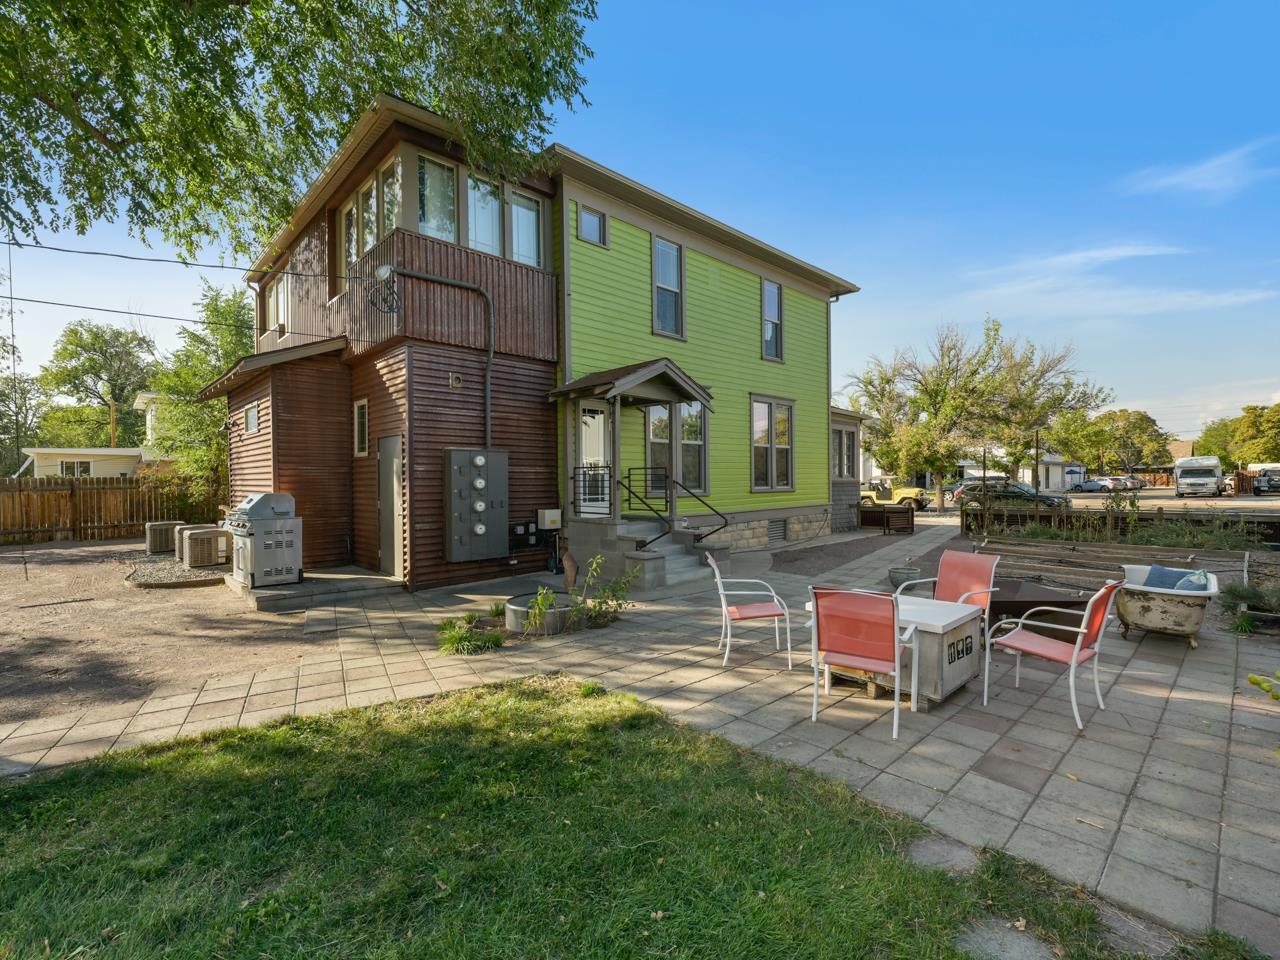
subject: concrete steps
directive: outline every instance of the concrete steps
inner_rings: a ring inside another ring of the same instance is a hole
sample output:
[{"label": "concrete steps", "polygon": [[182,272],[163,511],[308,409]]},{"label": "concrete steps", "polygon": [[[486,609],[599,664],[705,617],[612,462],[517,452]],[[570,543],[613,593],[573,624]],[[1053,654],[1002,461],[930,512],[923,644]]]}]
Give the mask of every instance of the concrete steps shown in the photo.
[{"label": "concrete steps", "polygon": [[256,610],[263,612],[283,613],[336,605],[359,605],[369,600],[381,597],[401,596],[405,593],[403,583],[395,578],[376,574],[356,568],[339,568],[305,573],[303,582],[260,587],[252,590],[229,575],[224,578],[228,586]]},{"label": "concrete steps", "polygon": [[[705,579],[709,580],[713,577],[710,568],[702,562],[701,550],[695,546],[691,547],[674,538],[681,532],[677,529],[646,547],[646,550],[661,554],[664,558],[666,584],[670,586]],[[621,534],[640,542],[660,535],[665,527],[656,521],[639,520],[628,520],[620,530]]]}]

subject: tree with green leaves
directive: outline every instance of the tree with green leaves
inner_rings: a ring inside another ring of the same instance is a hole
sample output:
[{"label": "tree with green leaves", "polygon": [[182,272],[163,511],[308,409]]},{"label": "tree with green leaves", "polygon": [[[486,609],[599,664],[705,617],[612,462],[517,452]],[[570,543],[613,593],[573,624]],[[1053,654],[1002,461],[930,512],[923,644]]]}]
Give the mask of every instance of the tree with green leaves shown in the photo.
[{"label": "tree with green leaves", "polygon": [[1104,472],[1107,447],[1109,442],[1107,432],[1101,424],[1085,410],[1068,410],[1053,418],[1044,436],[1048,448],[1068,459]]},{"label": "tree with green leaves", "polygon": [[83,319],[70,323],[56,341],[51,360],[40,369],[39,381],[50,394],[68,397],[80,405],[98,409],[97,418],[105,417],[110,446],[138,446],[143,439],[144,416],[131,408],[138,393],[146,389],[155,368],[155,345],[153,340],[141,331]]},{"label": "tree with green leaves", "polygon": [[1236,459],[1243,464],[1280,462],[1280,404],[1272,405],[1250,405],[1243,407],[1241,415],[1233,421],[1232,450]]},{"label": "tree with green leaves", "polygon": [[6,336],[0,343],[0,477],[11,476],[21,467],[27,457],[21,453],[21,447],[37,445],[40,421],[47,403],[45,392],[36,378],[22,372],[17,365],[20,359]]},{"label": "tree with green leaves", "polygon": [[1111,400],[1112,392],[1081,377],[1075,365],[1075,349],[1070,345],[1061,348],[1040,346],[1017,338],[1000,342],[996,380],[997,401],[988,435],[1003,451],[1003,461],[1011,477],[1016,477],[1022,466],[1033,459],[1037,431],[1045,431],[1040,438],[1042,451],[1048,446],[1048,427],[1056,420],[1068,414],[1092,412]]},{"label": "tree with green leaves", "polygon": [[1235,443],[1234,436],[1235,418],[1218,418],[1204,425],[1200,436],[1193,444],[1196,455],[1219,457],[1225,467],[1229,469],[1238,464],[1233,452]]},{"label": "tree with green leaves", "polygon": [[890,362],[873,356],[864,371],[851,377],[864,411],[872,418],[864,426],[864,446],[887,471],[902,476],[921,470],[933,471],[936,483],[936,503],[942,509],[944,475],[966,456],[990,424],[999,386],[997,371],[1001,343],[999,323],[988,318],[981,340],[974,343],[954,325],[941,326],[924,354],[914,348],[896,353]]},{"label": "tree with green leaves", "polygon": [[582,66],[591,54],[583,40],[586,23],[595,18],[595,0],[236,0],[118,0],[108,3],[25,0],[0,6],[0,116],[5,132],[4,164],[0,164],[0,229],[11,238],[35,238],[41,229],[85,231],[92,223],[124,216],[133,235],[156,233],[187,254],[216,241],[239,253],[253,252],[289,217],[302,184],[310,183],[356,119],[380,93],[394,94],[451,118],[459,142],[476,168],[507,177],[536,168],[557,107],[584,104]]},{"label": "tree with green leaves", "polygon": [[241,357],[254,353],[254,307],[246,289],[221,290],[206,282],[198,306],[200,325],[179,330],[181,345],[159,365],[150,388],[161,395],[157,409],[154,443],[155,450],[174,459],[176,472],[188,482],[188,489],[221,503],[228,496],[227,402],[225,397],[203,402],[197,401],[197,394]]},{"label": "tree with green leaves", "polygon": [[1149,413],[1138,410],[1118,409],[1099,414],[1095,419],[1104,432],[1106,443],[1104,465],[1117,468],[1124,473],[1133,473],[1138,467],[1167,464],[1172,461],[1172,454],[1168,446],[1174,435],[1163,430]]}]

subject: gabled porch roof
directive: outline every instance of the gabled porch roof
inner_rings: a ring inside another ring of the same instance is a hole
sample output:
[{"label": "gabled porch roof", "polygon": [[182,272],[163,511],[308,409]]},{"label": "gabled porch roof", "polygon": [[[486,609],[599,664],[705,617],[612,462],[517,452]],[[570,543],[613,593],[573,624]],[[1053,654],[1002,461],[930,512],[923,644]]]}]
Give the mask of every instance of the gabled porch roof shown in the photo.
[{"label": "gabled porch roof", "polygon": [[612,400],[616,398],[625,403],[699,402],[713,412],[711,393],[667,357],[650,360],[587,374],[548,392],[548,400],[567,399],[589,399]]}]

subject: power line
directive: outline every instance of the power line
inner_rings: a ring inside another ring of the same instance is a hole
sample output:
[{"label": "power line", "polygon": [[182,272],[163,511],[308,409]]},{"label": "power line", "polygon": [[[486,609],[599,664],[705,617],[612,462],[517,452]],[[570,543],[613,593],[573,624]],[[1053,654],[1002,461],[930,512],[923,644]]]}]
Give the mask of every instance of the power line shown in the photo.
[{"label": "power line", "polygon": [[[176,265],[205,269],[228,270],[242,273],[265,272],[234,264],[217,264],[172,257],[147,256],[110,251],[69,248],[35,243],[25,244],[10,240],[0,240],[10,248],[10,258],[13,247],[22,250],[37,250],[77,255],[110,258],[137,262]],[[279,271],[277,275],[344,280],[373,281],[377,278],[363,276],[356,274],[334,274],[326,272],[311,272],[286,269]]]},{"label": "power line", "polygon": [[[197,319],[155,314],[137,311],[32,298],[16,297],[11,292],[12,284],[10,280],[10,310],[12,319],[12,302],[17,301],[27,303],[88,311],[98,313],[108,313],[150,319],[166,320],[209,327],[219,327],[238,328],[237,324],[231,322],[205,319]],[[300,331],[290,331],[288,335],[321,339],[330,339],[336,335],[311,333]],[[350,342],[373,343],[378,341],[353,336],[347,332],[346,337]]]}]

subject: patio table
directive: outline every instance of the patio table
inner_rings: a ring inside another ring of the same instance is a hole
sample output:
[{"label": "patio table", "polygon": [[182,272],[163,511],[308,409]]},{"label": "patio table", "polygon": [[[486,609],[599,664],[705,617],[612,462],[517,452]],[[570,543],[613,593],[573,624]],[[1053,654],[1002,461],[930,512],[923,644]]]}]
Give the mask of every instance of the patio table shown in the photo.
[{"label": "patio table", "polygon": [[[943,701],[953,692],[981,674],[981,628],[983,611],[980,607],[903,594],[898,597],[898,619],[901,627],[915,625],[918,644],[920,711],[927,712],[931,703]],[[892,691],[892,678],[880,674],[844,668],[832,668],[834,674],[867,680],[869,696],[878,697],[885,686]],[[908,688],[916,663],[904,663],[902,688]],[[812,602],[806,602],[806,611],[812,613]],[[812,619],[805,625],[812,626]]]}]

